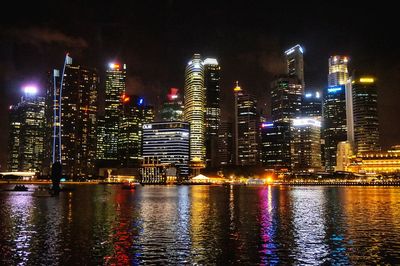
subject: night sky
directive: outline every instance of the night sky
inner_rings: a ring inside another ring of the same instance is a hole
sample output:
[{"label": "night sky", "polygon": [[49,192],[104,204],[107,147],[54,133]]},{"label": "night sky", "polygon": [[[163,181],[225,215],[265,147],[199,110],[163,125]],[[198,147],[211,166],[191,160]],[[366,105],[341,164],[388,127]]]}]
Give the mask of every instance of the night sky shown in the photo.
[{"label": "night sky", "polygon": [[183,89],[185,65],[194,53],[199,53],[204,57],[216,57],[221,65],[221,82],[223,119],[229,119],[233,108],[233,96],[231,90],[237,79],[245,90],[257,95],[260,106],[268,116],[270,111],[269,104],[270,82],[275,75],[284,72],[283,51],[299,42],[304,48],[306,90],[323,89],[327,83],[328,57],[334,54],[347,55],[351,58],[350,71],[355,70],[359,73],[369,73],[378,76],[378,88],[381,143],[384,149],[400,142],[400,102],[400,50],[395,40],[398,30],[397,14],[389,10],[337,7],[333,10],[282,6],[274,7],[256,3],[236,4],[229,1],[172,1],[108,1],[108,5],[100,4],[93,5],[82,1],[53,1],[49,3],[32,1],[31,6],[19,2],[10,8],[3,8],[0,27],[0,164],[4,171],[7,155],[8,121],[8,105],[18,102],[21,92],[20,88],[24,83],[35,81],[44,88],[46,73],[49,69],[61,67],[66,52],[69,52],[75,63],[98,69],[102,78],[107,62],[115,60],[128,65],[128,92],[144,96],[148,103],[160,105],[171,86]]}]

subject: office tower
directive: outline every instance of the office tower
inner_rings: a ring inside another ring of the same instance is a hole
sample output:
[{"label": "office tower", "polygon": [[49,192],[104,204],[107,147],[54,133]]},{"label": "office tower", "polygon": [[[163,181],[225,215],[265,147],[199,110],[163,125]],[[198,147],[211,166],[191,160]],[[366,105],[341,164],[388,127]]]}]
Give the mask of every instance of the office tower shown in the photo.
[{"label": "office tower", "polygon": [[272,118],[273,122],[289,122],[293,119],[299,116],[301,112],[302,90],[302,86],[296,77],[290,77],[283,75],[277,77],[271,84],[271,96]]},{"label": "office tower", "polygon": [[336,164],[336,158],[337,146],[339,142],[347,140],[347,130],[346,107],[345,85],[337,85],[339,86],[328,87],[324,93],[323,116],[323,138],[325,143],[324,148],[325,164],[326,170],[333,171]]},{"label": "office tower", "polygon": [[204,66],[199,54],[194,54],[193,58],[189,61],[185,71],[184,101],[184,121],[190,123],[190,161],[197,164],[199,169],[200,168],[204,167],[205,153],[205,121],[204,117],[205,101],[204,76]]},{"label": "office tower", "polygon": [[306,172],[310,172],[317,171],[321,169],[321,124],[320,119],[316,118],[307,118],[301,118],[293,119],[291,127],[291,157],[292,169],[295,171]]},{"label": "office tower", "polygon": [[328,83],[328,87],[341,85],[345,85],[348,79],[348,69],[347,65],[349,60],[349,58],[345,56],[334,55],[336,56],[331,56],[329,59],[329,66]]},{"label": "office tower", "polygon": [[350,116],[353,120],[353,126],[349,131],[354,133],[354,137],[350,137],[354,142],[354,149],[356,153],[371,151],[380,151],[379,136],[379,124],[377,102],[377,95],[376,78],[371,76],[357,76],[352,79],[351,86],[351,107],[350,112],[353,112]]},{"label": "office tower", "polygon": [[304,91],[305,84],[304,83],[304,75],[303,48],[299,45],[298,44],[293,47],[285,51],[286,63],[287,69],[287,73],[289,76],[296,77],[302,86],[302,89],[301,93],[305,92]]},{"label": "office tower", "polygon": [[318,91],[313,93],[309,92],[304,94],[302,98],[301,109],[301,117],[317,118],[321,119],[322,117],[322,98],[319,92]]},{"label": "office tower", "polygon": [[107,161],[111,164],[115,164],[118,158],[118,133],[119,129],[120,113],[122,109],[122,104],[121,97],[125,94],[126,88],[126,65],[124,64],[110,63],[106,71],[105,84],[105,109],[104,126],[105,130],[104,141],[104,157],[99,157],[99,159]]},{"label": "office tower", "polygon": [[243,166],[252,165],[257,165],[259,162],[259,154],[258,141],[259,133],[258,129],[259,123],[259,119],[256,108],[257,101],[254,96],[247,93],[240,87],[239,88],[238,81],[234,89],[235,103],[235,164]]},{"label": "office tower", "polygon": [[45,98],[37,95],[38,92],[36,87],[32,86],[26,86],[24,89],[24,96],[21,97],[21,101],[16,105],[10,106],[9,152],[8,167],[9,171],[22,171],[41,172],[43,160],[43,153],[45,130]]},{"label": "office tower", "polygon": [[106,157],[105,156],[104,144],[105,132],[105,124],[104,115],[99,115],[97,118],[97,133],[96,152],[96,157],[97,159]]},{"label": "office tower", "polygon": [[183,101],[178,89],[176,88],[170,88],[169,92],[167,96],[167,100],[163,103],[160,112],[160,117],[162,121],[183,121],[183,109],[184,111]]},{"label": "office tower", "polygon": [[205,96],[205,134],[206,156],[206,163],[207,167],[215,167],[217,163],[216,164],[217,148],[217,137],[221,114],[220,105],[220,67],[216,59],[212,58],[208,58],[204,60],[204,74]]},{"label": "office tower", "polygon": [[122,99],[122,104],[120,112],[119,120],[118,143],[118,156],[119,166],[122,168],[136,168],[140,166],[141,160],[141,148],[142,126],[142,121],[144,112],[143,109],[143,98],[139,98],[138,96],[128,95],[123,94]]},{"label": "office tower", "polygon": [[87,178],[93,176],[96,157],[96,144],[97,134],[96,130],[97,108],[97,99],[99,83],[99,79],[96,70],[88,69],[79,65],[73,65],[71,57],[66,63],[65,68],[62,78],[62,89],[58,91],[60,101],[55,103],[61,106],[61,112],[56,114],[59,118],[61,137],[61,162],[63,169],[63,174],[75,178]]},{"label": "office tower", "polygon": [[221,122],[219,127],[218,130],[218,138],[217,145],[218,149],[217,158],[217,165],[220,166],[224,166],[233,165],[234,161],[234,154],[233,131],[233,124],[230,122]]},{"label": "office tower", "polygon": [[347,171],[349,166],[350,166],[351,160],[351,156],[353,156],[352,147],[352,146],[349,141],[343,141],[338,143],[337,148],[336,162],[336,166],[335,170],[338,171]]},{"label": "office tower", "polygon": [[143,157],[145,162],[149,161],[155,163],[168,164],[177,168],[177,175],[180,180],[187,180],[189,173],[189,131],[190,127],[188,122],[171,121],[169,122],[163,122],[145,123],[143,126]]},{"label": "office tower", "polygon": [[262,156],[262,164],[264,167],[278,171],[289,171],[291,168],[291,164],[290,129],[290,123],[286,122],[266,122],[261,124],[261,134]]}]

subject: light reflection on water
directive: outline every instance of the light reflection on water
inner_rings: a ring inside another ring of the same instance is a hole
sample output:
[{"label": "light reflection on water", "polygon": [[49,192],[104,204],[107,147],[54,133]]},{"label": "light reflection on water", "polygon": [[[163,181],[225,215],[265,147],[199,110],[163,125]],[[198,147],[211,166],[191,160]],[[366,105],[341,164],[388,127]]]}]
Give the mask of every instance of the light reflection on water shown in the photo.
[{"label": "light reflection on water", "polygon": [[[0,265],[93,265],[156,264],[309,264],[397,264],[400,260],[400,188],[350,187],[277,187],[273,186],[253,187],[230,186],[226,187],[202,186],[144,186],[132,191],[121,190],[119,186],[80,185],[71,193],[61,193],[58,197],[36,198],[29,192],[0,192]],[[0,185],[0,191],[8,187]]]}]

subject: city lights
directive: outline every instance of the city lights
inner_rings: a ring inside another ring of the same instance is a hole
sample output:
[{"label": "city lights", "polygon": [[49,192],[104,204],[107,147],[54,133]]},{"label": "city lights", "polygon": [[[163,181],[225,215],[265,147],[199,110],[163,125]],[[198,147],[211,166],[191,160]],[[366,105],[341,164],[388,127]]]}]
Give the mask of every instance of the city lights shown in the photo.
[{"label": "city lights", "polygon": [[319,120],[307,118],[299,118],[297,119],[293,119],[293,125],[296,126],[314,126],[321,127],[321,122]]},{"label": "city lights", "polygon": [[27,85],[23,87],[23,90],[25,94],[30,95],[34,95],[38,93],[38,89],[37,86],[33,85]]},{"label": "city lights", "polygon": [[336,93],[343,90],[343,87],[341,86],[335,86],[337,87],[332,87],[328,88],[328,93]]},{"label": "city lights", "polygon": [[374,83],[375,81],[375,79],[370,77],[363,77],[359,79],[359,82],[362,83]]}]

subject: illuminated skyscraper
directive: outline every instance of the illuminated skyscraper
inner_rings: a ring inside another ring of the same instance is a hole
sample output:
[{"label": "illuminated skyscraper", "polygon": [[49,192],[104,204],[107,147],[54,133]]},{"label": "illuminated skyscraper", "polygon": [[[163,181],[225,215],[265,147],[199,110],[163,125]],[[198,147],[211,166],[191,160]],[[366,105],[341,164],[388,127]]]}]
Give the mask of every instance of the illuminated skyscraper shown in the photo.
[{"label": "illuminated skyscraper", "polygon": [[290,128],[290,122],[265,122],[261,124],[261,134],[262,156],[262,165],[267,168],[279,171],[287,171],[291,169],[291,165]]},{"label": "illuminated skyscraper", "polygon": [[328,83],[328,87],[341,85],[345,85],[348,79],[348,64],[349,58],[345,56],[334,55],[336,56],[331,56],[329,59],[329,66]]},{"label": "illuminated skyscraper", "polygon": [[171,88],[168,95],[167,96],[167,101],[164,102],[160,111],[160,117],[162,121],[183,121],[183,108],[184,110],[183,101],[181,95],[179,94],[179,90],[176,88]]},{"label": "illuminated skyscraper", "polygon": [[287,69],[287,73],[288,75],[293,77],[297,77],[297,78],[302,86],[302,94],[304,91],[304,66],[303,55],[304,51],[302,47],[298,44],[293,47],[285,51],[286,63]]},{"label": "illuminated skyscraper", "polygon": [[61,161],[63,168],[63,174],[67,175],[73,178],[87,178],[93,176],[96,157],[96,144],[97,134],[96,130],[97,108],[97,99],[99,84],[99,79],[96,70],[88,69],[78,65],[72,65],[72,58],[65,68],[62,87],[61,98]]},{"label": "illuminated skyscraper", "polygon": [[190,161],[198,163],[200,165],[204,165],[205,159],[205,102],[204,75],[204,65],[199,54],[194,54],[193,58],[189,61],[185,71],[184,103],[184,120],[190,123]]},{"label": "illuminated skyscraper", "polygon": [[96,158],[104,158],[105,154],[104,146],[105,128],[105,126],[104,115],[99,115],[97,118],[97,135],[96,154]]},{"label": "illuminated skyscraper", "polygon": [[139,98],[138,96],[129,95],[122,95],[122,103],[119,121],[118,144],[118,157],[120,165],[119,166],[123,168],[136,168],[140,166],[141,160],[141,140],[142,136],[143,102],[143,98]]},{"label": "illuminated skyscraper", "polygon": [[109,161],[116,161],[118,158],[118,133],[119,127],[120,113],[122,109],[122,105],[121,98],[125,93],[126,89],[126,65],[124,64],[110,63],[106,71],[105,84],[105,106],[104,129],[105,134],[103,142],[104,158],[99,157],[98,159]]},{"label": "illuminated skyscraper", "polygon": [[289,122],[293,119],[301,115],[302,91],[302,86],[297,77],[290,77],[283,75],[276,78],[271,84],[271,96],[272,118],[273,122]]},{"label": "illuminated skyscraper", "polygon": [[349,138],[354,140],[354,149],[356,153],[371,151],[380,151],[379,135],[379,125],[377,101],[377,95],[376,78],[369,76],[357,76],[352,79],[351,86],[351,103],[352,109],[349,111],[353,113],[349,116],[353,119],[353,128],[348,131],[353,132],[354,136]]},{"label": "illuminated skyscraper", "polygon": [[323,138],[325,143],[324,148],[325,164],[326,170],[333,171],[336,164],[336,160],[337,146],[340,142],[347,140],[347,130],[346,107],[345,85],[337,85],[339,86],[328,87],[324,93],[323,116]]},{"label": "illuminated skyscraper", "polygon": [[291,126],[291,157],[292,169],[296,171],[302,171],[307,172],[312,171],[316,171],[321,169],[321,124],[320,119],[316,118],[300,118],[296,119],[293,119]]},{"label": "illuminated skyscraper", "polygon": [[204,73],[205,95],[205,133],[206,155],[206,160],[207,166],[216,166],[217,146],[217,137],[221,114],[220,105],[220,67],[216,59],[210,58],[204,59]]},{"label": "illuminated skyscraper", "polygon": [[189,124],[185,122],[173,121],[163,122],[145,123],[143,126],[143,156],[145,161],[150,161],[169,164],[173,165],[178,168],[178,175],[181,180],[186,180],[189,174]]},{"label": "illuminated skyscraper", "polygon": [[18,104],[10,107],[10,120],[9,143],[9,152],[8,169],[11,171],[27,171],[40,172],[42,171],[45,125],[45,101],[43,97],[36,95],[38,93],[35,87],[29,87],[24,87],[24,95]]},{"label": "illuminated skyscraper", "polygon": [[235,164],[243,166],[250,165],[257,165],[259,162],[259,149],[258,144],[259,136],[259,132],[258,128],[259,124],[259,117],[256,108],[257,101],[254,96],[244,92],[239,86],[237,81],[236,87],[234,88],[235,102]]}]

